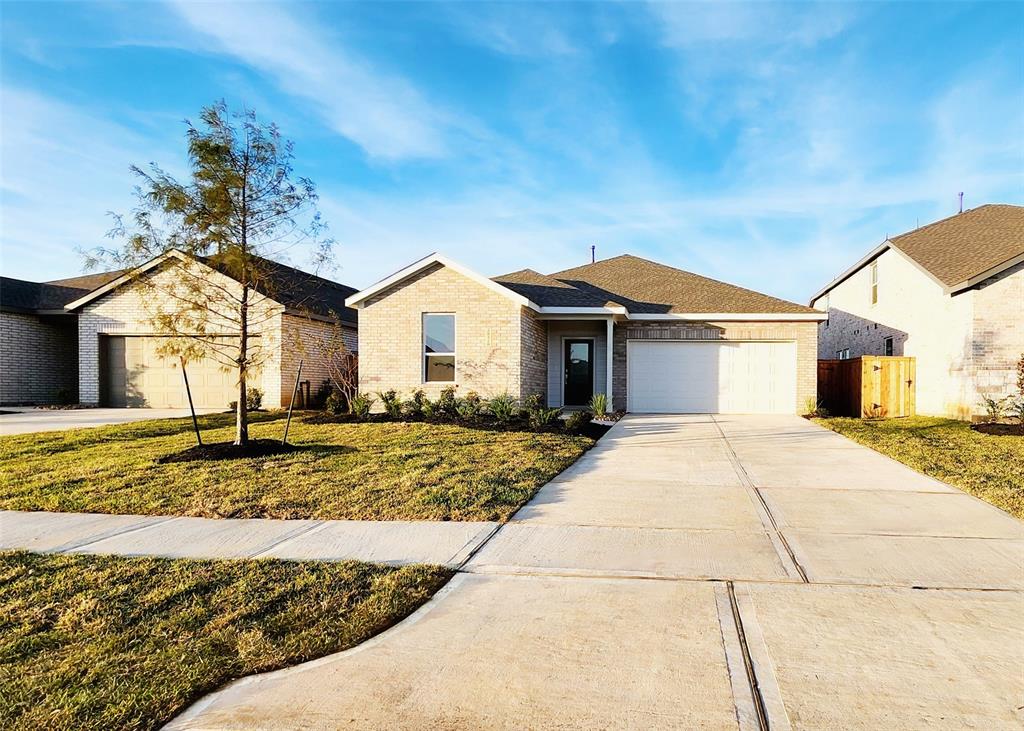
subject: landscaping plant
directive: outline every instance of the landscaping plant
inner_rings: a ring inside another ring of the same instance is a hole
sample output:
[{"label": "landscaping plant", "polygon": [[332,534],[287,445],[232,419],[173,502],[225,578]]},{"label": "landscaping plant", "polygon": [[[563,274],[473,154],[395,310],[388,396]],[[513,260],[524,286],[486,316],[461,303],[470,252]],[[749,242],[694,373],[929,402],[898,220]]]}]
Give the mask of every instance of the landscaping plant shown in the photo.
[{"label": "landscaping plant", "polygon": [[334,415],[339,415],[347,411],[349,403],[339,391],[332,390],[325,400],[325,409],[330,413]]},{"label": "landscaping plant", "polygon": [[997,399],[990,396],[982,396],[982,403],[986,411],[986,420],[990,423],[995,423],[1005,416],[1008,404],[1008,397]]},{"label": "landscaping plant", "polygon": [[437,400],[434,404],[434,410],[436,418],[443,419],[453,419],[457,416],[456,389],[454,386],[449,386],[442,389]]},{"label": "landscaping plant", "polygon": [[589,407],[595,418],[602,419],[607,416],[607,396],[603,393],[595,393],[590,400]]},{"label": "landscaping plant", "polygon": [[352,400],[350,405],[351,411],[356,417],[362,420],[367,418],[373,405],[376,401],[371,395],[363,393],[358,393]]},{"label": "landscaping plant", "polygon": [[455,408],[460,419],[464,421],[472,421],[478,418],[482,410],[483,405],[480,396],[474,391],[469,391],[464,398],[458,399]]},{"label": "landscaping plant", "polygon": [[488,401],[487,409],[499,424],[508,424],[519,416],[519,409],[516,399],[510,394],[504,393],[496,396]]},{"label": "landscaping plant", "polygon": [[[263,392],[258,388],[252,387],[247,390],[246,404],[248,410],[253,411],[259,410],[262,405]],[[228,408],[233,411],[237,409],[237,401],[231,401]]]},{"label": "landscaping plant", "polygon": [[557,423],[561,412],[561,408],[548,408],[543,403],[543,397],[539,394],[532,394],[526,400],[525,406],[529,425],[532,429],[537,430],[548,428]]},{"label": "landscaping plant", "polygon": [[589,410],[578,410],[570,413],[565,422],[565,427],[567,431],[574,434],[581,434],[587,426],[591,423],[593,416]]},{"label": "landscaping plant", "polygon": [[401,418],[403,410],[402,403],[394,389],[376,393],[381,401],[386,413],[390,418],[397,419]]},{"label": "landscaping plant", "polygon": [[417,420],[423,417],[423,403],[426,397],[423,389],[417,389],[412,392],[411,397],[408,401],[403,402],[402,407],[403,415],[407,418]]}]

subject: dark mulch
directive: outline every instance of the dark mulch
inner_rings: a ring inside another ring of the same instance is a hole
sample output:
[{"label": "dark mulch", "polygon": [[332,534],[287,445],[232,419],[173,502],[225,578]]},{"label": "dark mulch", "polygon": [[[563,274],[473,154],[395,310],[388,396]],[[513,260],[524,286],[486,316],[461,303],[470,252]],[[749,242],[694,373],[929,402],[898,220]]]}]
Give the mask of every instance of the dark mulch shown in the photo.
[{"label": "dark mulch", "polygon": [[227,442],[197,445],[185,450],[160,457],[157,462],[161,464],[200,461],[212,461],[262,457],[294,452],[304,448],[291,444],[282,444],[279,440],[265,439],[249,440],[248,445],[242,446]]},{"label": "dark mulch", "polygon": [[1024,424],[990,423],[971,424],[971,429],[988,435],[997,436],[1024,436]]}]

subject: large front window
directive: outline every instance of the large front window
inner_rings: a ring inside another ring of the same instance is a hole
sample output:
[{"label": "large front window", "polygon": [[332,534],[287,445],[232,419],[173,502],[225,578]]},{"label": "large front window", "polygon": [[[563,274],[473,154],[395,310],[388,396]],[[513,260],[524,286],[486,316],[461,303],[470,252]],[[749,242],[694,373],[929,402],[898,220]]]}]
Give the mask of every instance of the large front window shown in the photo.
[{"label": "large front window", "polygon": [[424,379],[427,382],[455,382],[455,314],[423,314]]}]

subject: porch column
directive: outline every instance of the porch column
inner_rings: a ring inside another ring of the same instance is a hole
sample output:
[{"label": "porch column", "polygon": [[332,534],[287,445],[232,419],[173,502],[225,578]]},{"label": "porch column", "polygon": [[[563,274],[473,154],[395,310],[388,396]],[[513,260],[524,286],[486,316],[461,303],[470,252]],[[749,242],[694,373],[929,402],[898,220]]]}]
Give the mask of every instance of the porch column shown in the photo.
[{"label": "porch column", "polygon": [[605,388],[607,407],[609,411],[614,411],[613,400],[613,340],[614,322],[612,317],[609,317],[606,322],[606,384]]}]

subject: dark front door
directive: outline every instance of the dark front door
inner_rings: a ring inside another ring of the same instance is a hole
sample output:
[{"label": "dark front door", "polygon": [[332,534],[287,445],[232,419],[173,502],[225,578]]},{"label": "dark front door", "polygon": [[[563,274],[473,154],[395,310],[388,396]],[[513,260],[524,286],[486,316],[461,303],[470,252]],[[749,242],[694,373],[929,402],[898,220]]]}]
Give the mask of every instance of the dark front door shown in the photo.
[{"label": "dark front door", "polygon": [[564,344],[565,349],[564,358],[565,367],[564,396],[563,401],[565,406],[582,406],[589,403],[593,395],[593,362],[594,344],[592,340],[566,340]]}]

